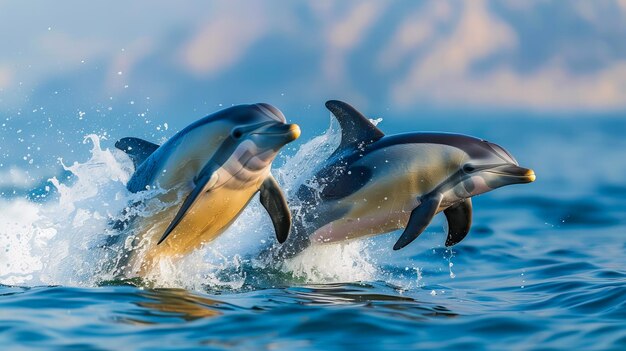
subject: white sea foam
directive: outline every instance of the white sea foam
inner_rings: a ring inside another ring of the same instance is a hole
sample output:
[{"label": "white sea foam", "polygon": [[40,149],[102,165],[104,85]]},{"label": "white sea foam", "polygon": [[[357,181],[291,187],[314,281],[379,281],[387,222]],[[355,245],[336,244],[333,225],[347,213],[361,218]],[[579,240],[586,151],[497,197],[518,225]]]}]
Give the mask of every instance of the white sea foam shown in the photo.
[{"label": "white sea foam", "polygon": [[0,203],[0,222],[4,224],[0,229],[0,244],[3,248],[0,258],[0,283],[26,285],[55,284],[89,286],[101,279],[96,274],[96,270],[103,257],[96,257],[101,251],[92,249],[107,231],[109,219],[125,207],[128,196],[124,184],[128,180],[132,166],[118,151],[101,150],[98,136],[89,135],[84,142],[92,141],[91,158],[86,162],[63,167],[75,175],[71,184],[64,184],[55,178],[51,179],[58,192],[58,196],[53,200],[42,203],[35,203],[22,199],[14,199]]},{"label": "white sea foam", "polygon": [[[131,194],[124,187],[132,172],[132,164],[120,150],[101,149],[99,136],[91,135],[84,140],[92,143],[91,157],[88,161],[65,166],[74,176],[73,181],[64,183],[55,178],[51,180],[59,195],[53,199],[39,204],[22,199],[3,200],[0,204],[0,283],[14,285],[50,285],[93,286],[100,282],[113,278],[113,271],[107,268],[117,255],[115,251],[100,248],[108,235],[115,234],[110,224],[132,201],[143,195]],[[273,228],[267,214],[257,200],[253,200],[234,224],[219,238],[184,258],[175,262],[165,259],[160,262],[159,268],[149,274],[149,278],[155,286],[200,289],[206,286],[214,288],[240,288],[250,276],[265,267],[244,268],[255,259],[255,254],[275,240]],[[310,247],[301,255],[280,266],[287,274],[310,283],[340,282],[375,279],[378,271],[367,253],[366,243],[356,241],[350,243]],[[284,165],[272,171],[294,205],[292,210],[297,217],[302,210],[294,199],[296,190],[334,150],[340,141],[339,130],[334,121],[327,132],[304,144],[295,155],[288,157]]]}]

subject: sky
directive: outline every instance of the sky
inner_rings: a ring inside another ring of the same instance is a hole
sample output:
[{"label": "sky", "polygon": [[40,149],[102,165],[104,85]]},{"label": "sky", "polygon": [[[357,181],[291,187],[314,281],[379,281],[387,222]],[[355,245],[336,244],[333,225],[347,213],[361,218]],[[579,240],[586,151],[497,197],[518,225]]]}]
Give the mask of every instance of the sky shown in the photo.
[{"label": "sky", "polygon": [[0,162],[13,165],[30,161],[34,156],[70,159],[85,135],[93,132],[114,139],[129,135],[162,140],[203,115],[236,103],[271,102],[305,126],[326,125],[328,113],[322,108],[326,99],[343,99],[376,116],[402,121],[419,118],[425,114],[452,115],[460,111],[497,118],[525,115],[572,119],[608,115],[621,117],[626,111],[626,0],[564,1],[528,0],[414,1],[188,1],[184,4],[158,1],[127,1],[87,2],[75,0],[54,2],[39,0],[24,2],[0,0],[0,120]]}]

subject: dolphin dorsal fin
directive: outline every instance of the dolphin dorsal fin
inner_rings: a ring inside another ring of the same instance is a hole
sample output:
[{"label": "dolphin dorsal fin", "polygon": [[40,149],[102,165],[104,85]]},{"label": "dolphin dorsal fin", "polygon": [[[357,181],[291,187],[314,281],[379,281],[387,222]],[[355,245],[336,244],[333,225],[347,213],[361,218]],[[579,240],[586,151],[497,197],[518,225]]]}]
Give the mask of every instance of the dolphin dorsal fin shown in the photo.
[{"label": "dolphin dorsal fin", "polygon": [[362,144],[366,145],[376,141],[383,137],[384,133],[377,128],[370,120],[350,105],[344,102],[336,100],[329,100],[325,105],[338,120],[342,132],[341,143],[336,152],[348,148],[353,148]]},{"label": "dolphin dorsal fin", "polygon": [[150,142],[142,139],[131,137],[127,137],[119,140],[115,143],[115,147],[123,151],[130,157],[133,163],[136,170],[155,150],[159,148],[159,145]]}]

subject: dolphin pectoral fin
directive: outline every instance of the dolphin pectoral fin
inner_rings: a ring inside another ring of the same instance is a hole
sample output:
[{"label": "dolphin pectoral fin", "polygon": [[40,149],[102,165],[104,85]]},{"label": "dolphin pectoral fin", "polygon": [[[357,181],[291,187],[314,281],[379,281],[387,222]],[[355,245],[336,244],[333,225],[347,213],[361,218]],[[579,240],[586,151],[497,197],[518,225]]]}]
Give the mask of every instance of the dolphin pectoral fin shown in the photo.
[{"label": "dolphin pectoral fin", "polygon": [[291,226],[291,216],[287,202],[278,184],[273,176],[269,175],[262,184],[260,188],[260,202],[267,211],[272,221],[278,242],[281,243],[285,242],[289,234]]},{"label": "dolphin pectoral fin", "polygon": [[423,198],[419,206],[412,211],[407,225],[404,231],[394,246],[392,250],[398,250],[406,246],[418,237],[426,228],[430,223],[440,205],[444,195],[440,193]]},{"label": "dolphin pectoral fin", "polygon": [[[191,207],[199,195],[201,194],[203,190],[208,191],[216,184],[219,178],[216,171],[210,174],[210,176],[206,176],[196,181],[196,186],[192,191],[187,197],[183,203],[181,207],[168,227],[160,239],[157,243],[157,245],[161,244],[171,233],[181,221],[187,212]],[[206,190],[204,189],[209,188]]]},{"label": "dolphin pectoral fin", "polygon": [[337,150],[341,150],[345,148],[352,147],[362,144],[369,144],[382,138],[384,134],[362,114],[352,106],[344,102],[336,100],[330,100],[325,103],[325,105],[337,119],[340,125],[342,134],[341,143]]},{"label": "dolphin pectoral fin", "polygon": [[125,152],[129,156],[133,162],[135,169],[140,165],[155,151],[159,148],[159,145],[152,143],[148,141],[137,138],[131,137],[127,137],[119,140],[115,143],[115,147],[120,150]]},{"label": "dolphin pectoral fin", "polygon": [[472,206],[471,199],[468,198],[461,202],[444,210],[445,215],[448,223],[448,235],[445,244],[446,248],[457,244],[463,240],[470,230],[472,221]]}]

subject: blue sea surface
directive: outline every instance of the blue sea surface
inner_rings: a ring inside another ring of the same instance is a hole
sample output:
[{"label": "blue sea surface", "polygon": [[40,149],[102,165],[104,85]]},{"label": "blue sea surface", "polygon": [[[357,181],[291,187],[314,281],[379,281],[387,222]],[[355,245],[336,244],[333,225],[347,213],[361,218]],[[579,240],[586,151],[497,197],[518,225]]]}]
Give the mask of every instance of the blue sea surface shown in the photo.
[{"label": "blue sea surface", "polygon": [[[506,187],[475,198],[473,228],[465,240],[448,251],[443,245],[445,233],[440,217],[414,243],[397,252],[391,249],[399,233],[392,233],[307,258],[308,270],[293,271],[258,267],[250,254],[237,258],[237,264],[226,264],[209,275],[187,272],[166,284],[88,277],[89,272],[58,273],[89,264],[78,252],[83,232],[72,233],[69,249],[46,249],[48,241],[61,240],[47,228],[21,246],[6,244],[12,236],[24,235],[20,230],[0,234],[0,264],[26,265],[27,256],[14,253],[20,250],[45,257],[18,271],[7,269],[0,279],[0,349],[9,350],[367,350],[439,349],[444,350],[626,350],[626,333],[626,123],[619,119],[521,119],[460,119],[452,121],[394,121],[390,116],[379,126],[388,133],[429,129],[462,132],[487,139],[506,147],[524,167],[533,168],[538,176],[536,183]],[[3,209],[55,200],[38,200],[37,191],[5,191]],[[219,284],[221,276],[235,273],[239,279],[236,284]],[[346,256],[334,264],[332,254]],[[241,243],[247,240],[240,232]]]}]

